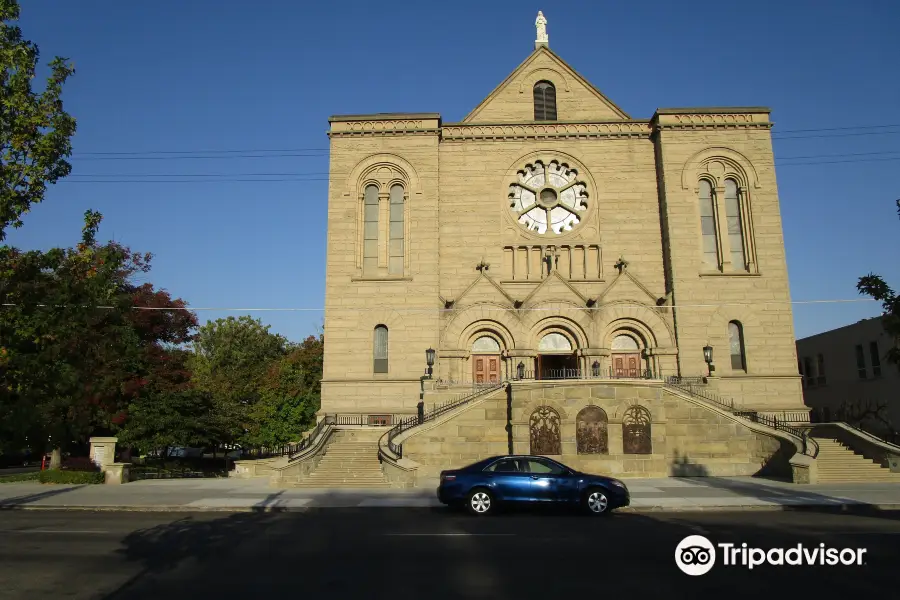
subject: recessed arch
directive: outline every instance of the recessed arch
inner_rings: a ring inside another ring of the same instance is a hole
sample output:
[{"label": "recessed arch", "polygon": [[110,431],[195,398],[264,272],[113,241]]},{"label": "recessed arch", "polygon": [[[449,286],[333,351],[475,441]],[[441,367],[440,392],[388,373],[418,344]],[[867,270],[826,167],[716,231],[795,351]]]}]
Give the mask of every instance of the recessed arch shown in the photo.
[{"label": "recessed arch", "polygon": [[608,416],[601,407],[590,405],[582,409],[576,416],[576,445],[578,454],[608,454]]},{"label": "recessed arch", "polygon": [[[720,185],[726,176],[730,174],[736,176],[739,182],[746,187],[760,188],[758,173],[749,158],[734,149],[718,146],[710,146],[695,153],[685,162],[682,171],[682,186],[684,190],[691,190],[698,191],[697,187],[701,175],[705,172],[708,177]],[[703,170],[705,166],[714,161],[721,162],[725,168],[721,174],[708,173]]]},{"label": "recessed arch", "polygon": [[480,303],[468,307],[453,315],[449,322],[445,325],[441,339],[441,349],[468,349],[476,333],[483,330],[495,332],[502,340],[502,346],[506,349],[514,349],[518,347],[519,341],[525,337],[522,331],[521,325],[511,309],[495,303]]}]

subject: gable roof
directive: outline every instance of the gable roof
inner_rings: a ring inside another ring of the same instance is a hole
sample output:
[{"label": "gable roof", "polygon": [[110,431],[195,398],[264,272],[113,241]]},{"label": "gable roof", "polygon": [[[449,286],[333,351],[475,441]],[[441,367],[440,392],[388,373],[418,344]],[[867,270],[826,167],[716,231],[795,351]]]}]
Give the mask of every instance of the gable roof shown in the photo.
[{"label": "gable roof", "polygon": [[563,72],[582,85],[588,90],[619,119],[630,120],[630,116],[601,92],[560,57],[546,46],[540,45],[528,57],[460,122],[465,123],[473,122],[481,111],[506,88],[510,85],[534,63],[543,57],[555,63]]}]

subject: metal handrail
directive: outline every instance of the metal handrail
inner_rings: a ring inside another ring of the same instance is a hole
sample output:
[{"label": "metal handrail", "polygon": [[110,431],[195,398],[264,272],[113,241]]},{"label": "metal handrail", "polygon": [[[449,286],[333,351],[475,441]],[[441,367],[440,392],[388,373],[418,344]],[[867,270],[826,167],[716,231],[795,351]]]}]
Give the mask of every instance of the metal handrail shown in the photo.
[{"label": "metal handrail", "polygon": [[389,450],[398,458],[402,458],[402,444],[394,444],[394,439],[403,432],[432,420],[447,412],[471,402],[481,396],[501,389],[507,383],[504,381],[496,382],[480,383],[474,384],[476,389],[469,393],[433,406],[432,410],[424,412],[422,416],[412,416],[402,420],[382,436],[382,440],[386,438],[386,444]]},{"label": "metal handrail", "polygon": [[802,443],[802,453],[807,456],[816,457],[819,451],[819,444],[809,436],[808,431],[804,428],[786,424],[783,420],[779,421],[777,416],[770,417],[755,411],[746,411],[736,407],[733,398],[725,398],[702,388],[697,387],[698,377],[688,377],[668,376],[665,381],[665,385],[675,388],[723,408],[738,417],[746,419],[752,422],[759,423],[780,431],[783,431],[800,439]]}]

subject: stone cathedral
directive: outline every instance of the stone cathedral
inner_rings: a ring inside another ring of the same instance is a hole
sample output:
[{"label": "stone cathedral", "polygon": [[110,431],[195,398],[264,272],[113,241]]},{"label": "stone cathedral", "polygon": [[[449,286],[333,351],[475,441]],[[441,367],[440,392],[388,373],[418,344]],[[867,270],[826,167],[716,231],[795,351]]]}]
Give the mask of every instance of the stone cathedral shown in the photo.
[{"label": "stone cathedral", "polygon": [[[386,427],[443,401],[464,395],[476,384],[505,383],[494,394],[408,438],[402,458],[420,477],[488,455],[511,453],[551,455],[586,471],[653,476],[677,473],[682,464],[708,474],[743,475],[784,467],[785,440],[728,415],[669,384],[694,380],[705,397],[726,399],[747,414],[788,415],[804,420],[768,107],[659,108],[651,116],[631,116],[550,49],[545,16],[539,13],[534,51],[459,122],[444,122],[437,112],[331,116],[325,319],[325,351],[321,415],[335,415],[339,424]],[[431,376],[423,378],[429,348],[435,356]]]}]

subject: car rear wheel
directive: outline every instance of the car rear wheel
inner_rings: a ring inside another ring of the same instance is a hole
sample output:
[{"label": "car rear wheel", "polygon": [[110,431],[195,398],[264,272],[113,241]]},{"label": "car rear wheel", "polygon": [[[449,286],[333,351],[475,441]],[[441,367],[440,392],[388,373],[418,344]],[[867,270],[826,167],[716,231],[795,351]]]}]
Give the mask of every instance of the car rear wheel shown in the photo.
[{"label": "car rear wheel", "polygon": [[477,488],[469,492],[466,503],[466,507],[469,513],[480,516],[486,515],[492,513],[494,508],[494,500],[492,494],[487,490],[483,488]]},{"label": "car rear wheel", "polygon": [[592,488],[587,490],[584,496],[583,501],[584,508],[589,514],[596,515],[603,515],[608,514],[610,509],[608,496],[604,490],[600,488]]}]

